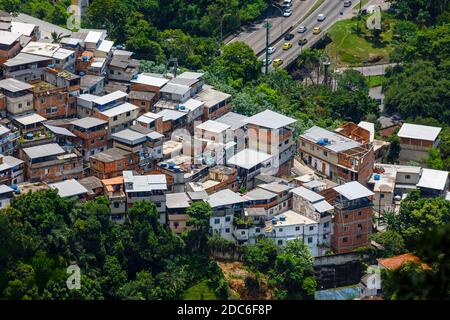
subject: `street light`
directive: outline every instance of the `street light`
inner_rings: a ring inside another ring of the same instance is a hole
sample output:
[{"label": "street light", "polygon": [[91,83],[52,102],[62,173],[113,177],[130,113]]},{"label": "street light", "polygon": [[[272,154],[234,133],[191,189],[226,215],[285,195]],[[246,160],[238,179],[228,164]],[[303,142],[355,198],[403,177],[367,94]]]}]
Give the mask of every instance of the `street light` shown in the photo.
[{"label": "street light", "polygon": [[[274,7],[280,11],[282,17],[283,17],[284,11],[279,7],[273,4],[273,3],[272,1],[271,6]],[[283,18],[281,21],[281,36],[283,33]]]}]

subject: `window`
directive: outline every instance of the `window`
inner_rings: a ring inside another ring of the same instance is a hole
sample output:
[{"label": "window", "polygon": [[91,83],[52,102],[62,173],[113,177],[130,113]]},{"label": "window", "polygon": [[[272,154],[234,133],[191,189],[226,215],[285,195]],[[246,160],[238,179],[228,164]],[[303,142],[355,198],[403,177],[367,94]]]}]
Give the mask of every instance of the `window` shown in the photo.
[{"label": "window", "polygon": [[326,158],[328,154],[326,151],[323,151],[323,154]]},{"label": "window", "polygon": [[230,216],[226,216],[225,221],[228,222],[232,219],[231,218]]},{"label": "window", "polygon": [[344,217],[346,219],[348,219],[349,215],[347,214],[345,214]]},{"label": "window", "polygon": [[308,243],[312,243],[313,242],[313,238],[312,237],[308,237],[308,241],[307,239]]},{"label": "window", "polygon": [[382,192],[380,195],[381,200],[382,198],[383,200],[385,196]]},{"label": "window", "polygon": [[117,121],[118,117],[116,116],[114,116],[113,119],[113,121]]},{"label": "window", "polygon": [[219,224],[220,223],[220,219],[215,219],[214,222],[214,224]]},{"label": "window", "polygon": [[283,245],[283,240],[278,240],[278,245]]},{"label": "window", "polygon": [[329,226],[329,222],[325,222],[323,227],[326,228],[330,227]]},{"label": "window", "polygon": [[110,70],[110,74],[114,74],[114,70]]},{"label": "window", "polygon": [[179,226],[179,222],[175,221],[177,222],[174,222],[174,228],[176,228],[176,230]]},{"label": "window", "polygon": [[230,228],[226,228],[225,231],[226,233],[230,233]]},{"label": "window", "polygon": [[362,235],[361,234],[357,234],[357,237],[355,238],[360,239],[362,238]]},{"label": "window", "polygon": [[405,179],[410,179],[412,177],[409,175],[405,175]]},{"label": "window", "polygon": [[114,202],[114,208],[119,208],[120,204],[119,202]]},{"label": "window", "polygon": [[296,228],[295,226],[295,231],[299,231],[300,229],[300,227],[298,225]]},{"label": "window", "polygon": [[22,104],[20,102],[18,105],[18,108],[22,108]]},{"label": "window", "polygon": [[358,213],[358,216],[362,216],[362,212],[360,210]]},{"label": "window", "polygon": [[241,235],[245,235],[245,231],[241,231]]},{"label": "window", "polygon": [[283,228],[279,228],[279,232],[283,232]]},{"label": "window", "polygon": [[314,229],[314,226],[310,226],[309,229],[311,231],[315,230]]},{"label": "window", "polygon": [[347,232],[348,230],[348,226],[344,226],[344,232]]},{"label": "window", "polygon": [[141,105],[144,106],[145,106],[146,102],[145,104],[145,101],[141,101]]},{"label": "window", "polygon": [[346,237],[345,236],[342,240],[343,243],[347,243],[348,242],[348,238]]},{"label": "window", "polygon": [[255,231],[255,233],[260,233],[260,228],[256,228]]},{"label": "window", "polygon": [[126,115],[126,117],[129,117],[131,113],[129,112],[127,112]]}]

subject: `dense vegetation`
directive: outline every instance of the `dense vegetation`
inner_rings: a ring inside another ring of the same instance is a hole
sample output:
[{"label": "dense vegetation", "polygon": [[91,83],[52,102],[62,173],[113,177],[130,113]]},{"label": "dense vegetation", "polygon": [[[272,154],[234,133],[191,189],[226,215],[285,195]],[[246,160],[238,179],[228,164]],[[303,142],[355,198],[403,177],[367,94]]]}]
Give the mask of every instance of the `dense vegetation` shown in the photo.
[{"label": "dense vegetation", "polygon": [[[13,201],[11,207],[0,211],[0,297],[7,299],[178,299],[188,287],[202,280],[218,298],[227,298],[227,284],[216,262],[208,258],[208,248],[202,243],[197,242],[199,230],[195,229],[182,237],[177,236],[167,227],[161,225],[154,204],[146,202],[136,203],[129,212],[125,223],[119,224],[110,221],[109,203],[102,197],[83,203],[59,197],[54,190],[21,195]],[[81,290],[69,290],[66,286],[67,273],[66,268],[72,264],[77,264],[81,270]]]}]

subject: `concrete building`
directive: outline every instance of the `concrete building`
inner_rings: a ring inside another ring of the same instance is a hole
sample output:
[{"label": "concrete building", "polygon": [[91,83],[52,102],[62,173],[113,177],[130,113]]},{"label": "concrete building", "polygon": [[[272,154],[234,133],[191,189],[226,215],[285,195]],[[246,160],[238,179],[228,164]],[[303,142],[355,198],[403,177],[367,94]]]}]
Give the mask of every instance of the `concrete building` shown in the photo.
[{"label": "concrete building", "polygon": [[277,175],[289,175],[293,164],[293,160],[296,150],[296,144],[294,138],[294,129],[292,126],[297,120],[283,115],[270,110],[266,110],[246,119],[242,121],[247,123],[248,133],[248,148],[262,152],[264,152],[273,156],[273,166]]},{"label": "concrete building", "polygon": [[119,222],[125,222],[125,215],[127,211],[127,198],[125,193],[124,182],[124,176],[118,176],[113,178],[100,180],[104,187],[104,195],[109,201],[111,213],[110,217],[112,221]]},{"label": "concrete building", "polygon": [[399,160],[400,164],[405,164],[411,161],[422,163],[428,158],[428,150],[433,147],[437,147],[439,143],[438,136],[442,128],[414,124],[404,123],[397,134],[399,138],[401,150],[400,149]]},{"label": "concrete building", "polygon": [[167,223],[166,214],[166,198],[165,194],[167,190],[167,182],[165,174],[139,175],[134,175],[132,171],[123,171],[125,190],[127,197],[127,208],[130,209],[135,202],[140,201],[148,201],[154,203],[156,207],[156,209],[160,216],[160,223],[165,224]]},{"label": "concrete building", "polygon": [[86,117],[84,118],[75,120],[70,123],[74,126],[73,127],[72,131],[80,140],[77,146],[79,148],[84,160],[89,161],[89,157],[103,151],[107,150],[107,127],[108,121],[92,117]]},{"label": "concrete building", "polygon": [[[374,159],[374,155],[373,146],[368,142],[370,133],[366,131],[367,135],[366,139],[358,141],[348,137],[340,133],[332,132],[314,125],[299,137],[298,146],[298,151],[302,160],[318,174],[339,184],[351,181],[357,181],[362,184],[366,184],[372,174]],[[358,127],[360,133],[365,129]]]},{"label": "concrete building", "polygon": [[95,112],[94,116],[104,120],[108,121],[108,139],[110,139],[113,134],[127,128],[132,125],[133,121],[138,117],[139,107],[126,102],[119,105],[100,112]]},{"label": "concrete building", "polygon": [[20,39],[21,33],[0,30],[0,64],[1,64],[12,58],[17,55],[20,51],[21,47],[20,43]]},{"label": "concrete building", "polygon": [[6,185],[1,184],[0,187],[0,209],[3,209],[9,207],[11,200],[13,197],[14,190],[10,187]]},{"label": "concrete building", "polygon": [[122,171],[127,170],[135,170],[139,168],[139,156],[133,153],[117,148],[111,148],[101,152],[97,153],[89,157],[89,165],[91,174],[94,175],[100,179],[107,179],[115,177],[122,175]]},{"label": "concrete building", "polygon": [[286,245],[287,241],[298,239],[304,242],[310,248],[313,257],[318,257],[318,252],[317,248],[318,242],[318,224],[317,222],[291,210],[278,215],[266,222],[265,232],[266,236],[272,239],[277,245],[282,246]]},{"label": "concrete building", "polygon": [[70,180],[65,180],[57,183],[49,184],[50,188],[56,189],[58,191],[58,195],[61,197],[69,198],[71,197],[75,197],[82,201],[82,200],[86,200],[87,194],[88,194],[88,190],[81,184],[76,180],[74,179],[68,179]]},{"label": "concrete building", "polygon": [[231,111],[232,108],[231,103],[231,95],[225,93],[214,89],[210,86],[204,85],[203,90],[198,93],[194,98],[204,103],[204,107],[203,120],[214,120],[218,118]]},{"label": "concrete building", "polygon": [[0,88],[1,92],[5,97],[6,109],[9,115],[14,116],[33,112],[33,86],[29,84],[12,78],[0,80]]},{"label": "concrete building", "polygon": [[14,57],[9,59],[3,63],[3,75],[8,78],[14,78],[20,81],[28,81],[36,79],[40,79],[43,74],[45,68],[46,68],[53,63],[53,57],[40,56],[21,52]]},{"label": "concrete building", "polygon": [[370,237],[372,226],[373,197],[374,193],[355,180],[333,188],[338,193],[333,203],[334,209],[332,247],[336,253],[343,253],[350,252],[359,247],[370,245]]},{"label": "concrete building", "polygon": [[20,159],[16,158],[12,156],[0,154],[0,184],[9,186],[24,182],[24,161]]},{"label": "concrete building", "polygon": [[25,179],[31,182],[36,182],[40,181],[47,182],[56,182],[73,178],[78,179],[82,178],[83,174],[83,166],[81,154],[78,153],[75,149],[71,151],[66,151],[57,144],[52,142],[51,144],[47,144],[23,149],[23,157],[22,159],[25,163]]}]

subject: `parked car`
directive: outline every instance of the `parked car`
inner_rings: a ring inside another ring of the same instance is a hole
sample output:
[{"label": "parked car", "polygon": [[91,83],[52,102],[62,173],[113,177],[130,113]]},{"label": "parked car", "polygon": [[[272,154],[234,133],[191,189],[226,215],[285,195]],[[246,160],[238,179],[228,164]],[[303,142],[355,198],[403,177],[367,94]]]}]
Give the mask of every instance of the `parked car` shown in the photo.
[{"label": "parked car", "polygon": [[294,38],[294,34],[290,33],[289,33],[284,36],[284,40],[289,41]]},{"label": "parked car", "polygon": [[300,26],[298,29],[298,33],[305,33],[307,31],[307,27],[305,26]]},{"label": "parked car", "polygon": [[302,46],[306,44],[308,41],[306,38],[302,38],[298,40],[298,45]]},{"label": "parked car", "polygon": [[[266,59],[264,59],[262,60],[263,66],[266,66]],[[270,58],[268,61],[268,65],[269,64],[272,62]]]},{"label": "parked car", "polygon": [[280,66],[283,62],[283,60],[281,59],[275,59],[273,63],[273,67],[277,67]]},{"label": "parked car", "polygon": [[326,19],[326,15],[322,14],[320,14],[317,16],[317,20],[320,22],[325,20]]},{"label": "parked car", "polygon": [[268,49],[268,53],[271,54],[272,54],[276,51],[276,47],[269,47]]},{"label": "parked car", "polygon": [[315,27],[313,30],[313,34],[315,34],[316,35],[321,33],[321,28],[319,27]]},{"label": "parked car", "polygon": [[286,9],[285,8],[285,12],[284,10],[283,15],[284,17],[288,17],[292,15],[292,9],[290,8]]},{"label": "parked car", "polygon": [[283,45],[282,49],[285,50],[287,50],[291,48],[292,47],[292,43],[288,42],[285,42]]}]

